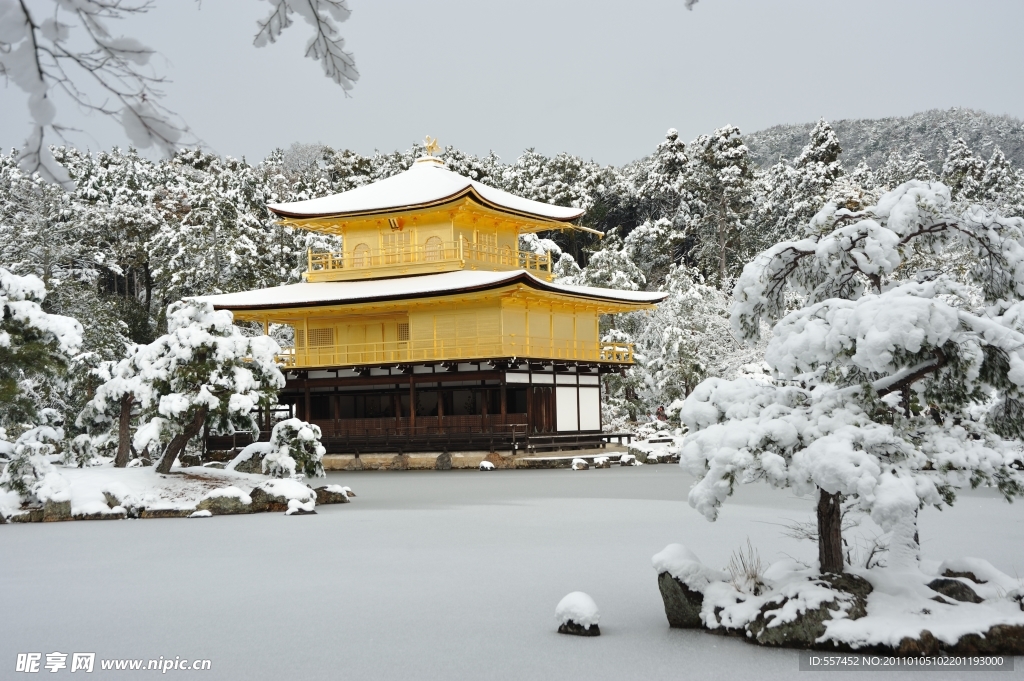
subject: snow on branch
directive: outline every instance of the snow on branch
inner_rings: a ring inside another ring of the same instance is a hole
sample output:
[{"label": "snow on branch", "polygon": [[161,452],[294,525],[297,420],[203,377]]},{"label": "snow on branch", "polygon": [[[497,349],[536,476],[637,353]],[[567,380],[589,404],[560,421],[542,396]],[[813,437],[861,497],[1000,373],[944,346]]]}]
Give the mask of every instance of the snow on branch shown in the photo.
[{"label": "snow on branch", "polygon": [[[69,184],[71,179],[49,152],[47,140],[54,137],[66,144],[66,134],[74,130],[57,122],[57,101],[61,94],[82,111],[97,113],[117,121],[136,148],[155,147],[169,156],[192,136],[185,121],[161,103],[165,93],[159,88],[167,79],[149,67],[154,51],[133,37],[113,34],[110,22],[146,14],[155,4],[150,0],[7,0],[0,2],[0,74],[28,95],[28,111],[32,126],[21,157],[21,167],[28,172],[38,172],[48,180]],[[313,29],[306,47],[306,56],[320,61],[326,75],[348,91],[359,77],[352,54],[346,51],[337,26],[351,15],[346,0],[269,0],[273,7],[269,16],[259,24],[254,43],[259,47],[276,40],[291,23],[291,13],[300,14]]]},{"label": "snow on branch", "polygon": [[254,40],[255,47],[263,47],[270,43],[274,43],[293,22],[290,16],[293,12],[302,17],[313,29],[313,34],[306,45],[306,56],[321,62],[325,75],[346,90],[350,90],[359,76],[352,53],[344,51],[345,40],[340,35],[338,24],[347,20],[351,13],[346,0],[267,0],[273,6],[270,14],[258,24],[259,29]]},{"label": "snow on branch", "polygon": [[961,213],[955,212],[948,187],[936,182],[910,181],[881,197],[877,205],[855,212],[829,202],[811,221],[807,239],[779,243],[759,255],[745,267],[734,292],[733,328],[748,339],[758,337],[761,320],[776,321],[786,311],[786,294],[791,291],[813,303],[831,298],[854,299],[870,291],[880,293],[917,252],[939,254],[955,248],[964,249],[974,257],[968,274],[989,302],[1024,295],[1024,219],[1002,217],[975,205]]}]

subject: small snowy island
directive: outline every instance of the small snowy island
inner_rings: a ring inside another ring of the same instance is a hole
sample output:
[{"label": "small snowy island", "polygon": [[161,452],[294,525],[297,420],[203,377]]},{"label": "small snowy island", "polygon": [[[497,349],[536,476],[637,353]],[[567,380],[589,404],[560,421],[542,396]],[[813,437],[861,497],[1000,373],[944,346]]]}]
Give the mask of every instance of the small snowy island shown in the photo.
[{"label": "small snowy island", "polygon": [[559,623],[558,633],[582,636],[600,636],[599,624],[600,614],[594,599],[584,592],[575,591],[565,596],[556,607],[556,619]]}]

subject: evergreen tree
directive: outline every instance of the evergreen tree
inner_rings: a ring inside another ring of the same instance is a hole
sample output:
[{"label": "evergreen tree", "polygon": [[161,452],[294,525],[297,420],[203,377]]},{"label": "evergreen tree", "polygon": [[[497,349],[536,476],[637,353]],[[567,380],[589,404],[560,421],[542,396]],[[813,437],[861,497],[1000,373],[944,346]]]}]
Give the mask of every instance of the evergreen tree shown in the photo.
[{"label": "evergreen tree", "polygon": [[974,155],[962,137],[957,137],[950,146],[940,174],[940,179],[950,190],[954,200],[972,201],[979,198],[985,169],[985,164],[983,160]]},{"label": "evergreen tree", "polygon": [[657,147],[653,155],[638,168],[642,176],[635,179],[640,183],[637,191],[643,198],[646,209],[649,213],[649,220],[667,219],[675,227],[683,227],[676,223],[679,219],[689,161],[684,144],[675,129],[669,129],[664,140]]},{"label": "evergreen tree", "polygon": [[939,179],[920,152],[915,149],[905,157],[897,151],[889,154],[884,162],[875,172],[875,177],[878,184],[886,190],[894,189],[905,182],[912,180],[929,181]]},{"label": "evergreen tree", "polygon": [[764,196],[757,209],[757,219],[759,223],[757,238],[757,250],[762,250],[779,241],[796,237],[821,205],[826,201],[834,184],[845,172],[839,159],[841,148],[834,131],[828,122],[821,118],[811,132],[809,141],[792,165],[781,162],[772,167],[761,180],[761,191]]},{"label": "evergreen tree", "polygon": [[26,389],[35,381],[61,377],[69,357],[77,353],[82,343],[82,326],[74,319],[45,312],[41,306],[47,293],[41,279],[34,275],[18,276],[0,267],[0,428],[17,429],[36,421],[42,406],[28,395]]},{"label": "evergreen tree", "polygon": [[249,431],[256,440],[260,431],[252,411],[258,406],[267,408],[276,401],[276,394],[286,381],[275,363],[279,345],[267,336],[245,337],[233,323],[231,313],[224,311],[214,311],[208,303],[174,303],[168,311],[168,333],[149,344],[138,348],[131,356],[132,392],[140,404],[143,422],[133,438],[138,451],[157,449],[160,453],[157,471],[166,474],[191,440],[207,427],[213,434]]},{"label": "evergreen tree", "polygon": [[715,285],[722,286],[728,278],[738,273],[739,269],[752,253],[757,241],[750,229],[750,219],[754,204],[752,181],[754,176],[747,148],[743,143],[739,128],[730,125],[716,130],[713,134],[700,136],[690,145],[691,171],[687,176],[688,210],[685,235],[693,239],[693,247],[686,257]]},{"label": "evergreen tree", "polygon": [[[819,565],[822,573],[843,572],[841,509],[844,502],[868,513],[882,528],[893,531],[893,547],[906,556],[916,552],[916,513],[924,505],[952,505],[957,487],[985,484],[998,488],[1007,498],[1024,493],[1024,481],[1011,466],[1015,453],[1006,439],[1024,436],[1024,335],[1019,326],[1024,297],[1024,219],[1007,219],[978,207],[958,212],[947,187],[937,183],[908,182],[882,197],[877,204],[856,212],[830,203],[814,217],[816,236],[773,246],[746,266],[736,286],[732,328],[749,339],[759,337],[764,322],[778,320],[764,356],[779,381],[774,384],[708,379],[682,404],[681,417],[689,430],[681,450],[687,466],[701,478],[690,492],[690,502],[710,519],[737,483],[760,479],[804,493],[817,492]],[[949,271],[947,254],[960,248],[974,254],[973,266],[959,282]]]}]

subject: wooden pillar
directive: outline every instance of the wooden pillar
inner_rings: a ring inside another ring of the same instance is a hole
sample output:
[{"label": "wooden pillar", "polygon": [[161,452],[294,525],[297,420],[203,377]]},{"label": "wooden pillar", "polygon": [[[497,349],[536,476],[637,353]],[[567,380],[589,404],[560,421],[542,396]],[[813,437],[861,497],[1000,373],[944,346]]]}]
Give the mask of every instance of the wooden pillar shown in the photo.
[{"label": "wooden pillar", "polygon": [[308,377],[304,384],[304,411],[303,420],[308,422],[311,421],[311,400],[310,389],[308,383]]},{"label": "wooden pillar", "polygon": [[413,374],[409,374],[409,423],[410,433],[416,433],[416,383],[413,382]]},{"label": "wooden pillar", "polygon": [[500,414],[503,416],[507,415],[507,385],[504,377],[501,382],[499,390],[500,394]]}]

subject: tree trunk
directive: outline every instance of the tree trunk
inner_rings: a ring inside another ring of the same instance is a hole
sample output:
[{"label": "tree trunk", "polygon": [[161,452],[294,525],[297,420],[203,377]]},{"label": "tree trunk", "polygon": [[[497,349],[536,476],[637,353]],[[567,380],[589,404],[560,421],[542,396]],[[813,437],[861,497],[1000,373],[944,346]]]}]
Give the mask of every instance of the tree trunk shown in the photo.
[{"label": "tree trunk", "polygon": [[819,569],[821,574],[840,574],[844,572],[844,563],[842,547],[841,525],[842,521],[841,512],[841,494],[830,494],[819,488],[819,497],[817,509],[817,518],[819,561]]},{"label": "tree trunk", "polygon": [[719,223],[719,255],[720,259],[719,266],[719,287],[722,286],[726,276],[726,272],[728,237],[727,233],[728,225],[726,221],[727,215],[724,192],[720,202]]},{"label": "tree trunk", "polygon": [[147,315],[149,315],[151,311],[151,304],[153,287],[153,283],[148,262],[143,263],[145,295],[144,305]]},{"label": "tree trunk", "polygon": [[919,537],[917,529],[917,510],[913,514],[905,516],[899,519],[892,528],[889,549],[889,567],[910,568],[916,566],[920,560],[920,550]]},{"label": "tree trunk", "polygon": [[173,438],[168,445],[162,458],[156,467],[156,472],[165,474],[169,472],[171,467],[178,456],[184,449],[188,442],[202,430],[208,410],[207,406],[203,405],[196,412],[192,422],[187,425],[184,430]]},{"label": "tree trunk", "polygon": [[132,393],[127,393],[120,399],[119,431],[118,447],[114,465],[117,468],[125,468],[128,462],[131,449],[130,426],[132,406],[134,401],[134,397]]}]

